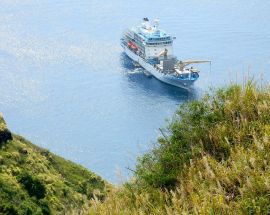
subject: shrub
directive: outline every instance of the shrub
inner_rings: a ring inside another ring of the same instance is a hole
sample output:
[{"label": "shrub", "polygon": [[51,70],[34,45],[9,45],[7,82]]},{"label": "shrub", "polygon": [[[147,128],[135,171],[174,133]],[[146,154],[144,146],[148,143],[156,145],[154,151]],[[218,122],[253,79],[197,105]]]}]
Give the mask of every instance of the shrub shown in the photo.
[{"label": "shrub", "polygon": [[239,144],[245,147],[250,147],[254,142],[254,134],[256,134],[257,138],[261,138],[263,134],[263,126],[270,124],[270,94],[264,91],[260,92],[250,81],[242,91],[240,86],[235,85],[231,86],[227,89],[220,89],[210,94],[206,95],[203,99],[183,104],[176,113],[172,121],[166,130],[161,132],[163,136],[158,140],[158,146],[148,153],[139,158],[136,173],[137,179],[144,183],[153,187],[159,187],[172,188],[176,186],[179,181],[178,176],[183,173],[184,167],[190,165],[191,159],[198,159],[207,154],[214,158],[219,162],[226,161],[230,155],[231,146]]},{"label": "shrub", "polygon": [[270,158],[269,154],[270,148],[270,93],[269,88],[259,89],[250,82],[242,87],[235,85],[214,91],[200,100],[181,105],[166,129],[161,130],[162,136],[152,150],[139,158],[134,178],[123,186],[112,191],[103,202],[96,199],[92,200],[91,214],[151,214],[155,215],[168,214],[270,214],[270,188],[269,184],[270,174]]},{"label": "shrub", "polygon": [[26,172],[24,172],[19,176],[19,180],[18,180],[24,187],[27,191],[30,196],[34,196],[38,199],[40,199],[44,198],[46,194],[46,190],[45,186],[40,180]]},{"label": "shrub", "polygon": [[3,214],[1,213],[6,214],[15,215],[19,214],[17,209],[16,208],[16,207],[10,204],[0,204],[0,213]]}]

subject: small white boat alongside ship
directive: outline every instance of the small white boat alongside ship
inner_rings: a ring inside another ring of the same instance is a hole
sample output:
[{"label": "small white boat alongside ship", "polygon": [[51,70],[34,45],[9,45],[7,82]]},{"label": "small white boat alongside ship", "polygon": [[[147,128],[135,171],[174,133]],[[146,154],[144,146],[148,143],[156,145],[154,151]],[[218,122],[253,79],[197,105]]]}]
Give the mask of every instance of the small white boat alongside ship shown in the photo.
[{"label": "small white boat alongside ship", "polygon": [[186,67],[190,64],[212,62],[204,60],[200,60],[180,61],[173,55],[173,42],[174,38],[169,34],[159,28],[159,21],[155,20],[151,24],[148,18],[144,18],[143,22],[140,26],[129,29],[125,32],[121,40],[121,45],[124,49],[124,51],[127,55],[130,58],[137,64],[144,68],[146,71],[159,80],[165,83],[179,87],[189,89],[193,84],[199,77],[199,70],[192,67]]}]

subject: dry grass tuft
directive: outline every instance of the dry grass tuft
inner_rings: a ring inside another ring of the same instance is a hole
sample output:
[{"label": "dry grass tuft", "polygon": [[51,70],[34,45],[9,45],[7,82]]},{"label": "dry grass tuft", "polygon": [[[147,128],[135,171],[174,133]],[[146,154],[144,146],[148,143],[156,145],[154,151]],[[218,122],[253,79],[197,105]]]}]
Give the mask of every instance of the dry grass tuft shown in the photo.
[{"label": "dry grass tuft", "polygon": [[270,101],[270,88],[258,89],[253,83],[249,82],[244,86],[233,85],[227,88],[217,90],[198,101],[194,101],[181,106],[173,118],[167,129],[163,130],[164,137],[158,140],[158,146],[150,152],[139,158],[134,179],[120,187],[112,190],[103,202],[93,198],[90,214],[123,214],[127,215],[132,214],[250,214],[270,214]]}]

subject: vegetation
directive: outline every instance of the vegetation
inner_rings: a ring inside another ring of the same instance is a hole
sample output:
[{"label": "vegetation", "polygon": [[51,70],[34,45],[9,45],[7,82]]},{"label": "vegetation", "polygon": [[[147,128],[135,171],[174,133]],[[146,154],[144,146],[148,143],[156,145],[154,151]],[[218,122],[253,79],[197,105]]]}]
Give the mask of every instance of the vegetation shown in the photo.
[{"label": "vegetation", "polygon": [[12,137],[11,133],[8,129],[4,120],[0,112],[0,146],[6,142],[7,141],[12,139]]},{"label": "vegetation", "polygon": [[40,148],[21,137],[10,133],[2,116],[0,116],[0,214],[81,214],[88,210],[90,199],[94,197],[100,200],[104,198],[106,186],[105,182],[99,177],[82,167],[55,155],[46,150]]},{"label": "vegetation", "polygon": [[200,100],[191,102],[181,105],[166,129],[161,129],[161,136],[151,150],[139,158],[132,180],[119,187],[110,188],[110,192],[106,192],[106,183],[99,177],[82,167],[53,154],[32,144],[23,138],[13,134],[9,131],[3,119],[0,115],[0,214],[107,214],[111,215],[152,214],[270,214],[270,88],[259,88],[250,82],[243,86],[233,85],[227,88],[215,90]]},{"label": "vegetation", "polygon": [[250,82],[243,86],[233,85],[227,88],[215,90],[198,101],[193,101],[181,106],[166,129],[161,130],[162,136],[158,139],[158,143],[147,153],[139,158],[134,177],[131,181],[111,191],[103,202],[97,199],[92,200],[92,206],[89,214],[121,214],[125,215],[132,214],[270,214],[270,92],[269,88],[260,89]]}]

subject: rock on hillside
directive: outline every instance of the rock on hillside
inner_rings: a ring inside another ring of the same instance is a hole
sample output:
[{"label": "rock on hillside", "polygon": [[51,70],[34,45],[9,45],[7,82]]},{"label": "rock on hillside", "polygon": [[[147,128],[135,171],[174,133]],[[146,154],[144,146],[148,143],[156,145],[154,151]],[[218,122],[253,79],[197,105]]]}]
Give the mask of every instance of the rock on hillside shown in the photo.
[{"label": "rock on hillside", "polygon": [[1,113],[0,114],[0,144],[12,139],[12,137],[11,133],[8,129],[6,125],[5,121]]}]

